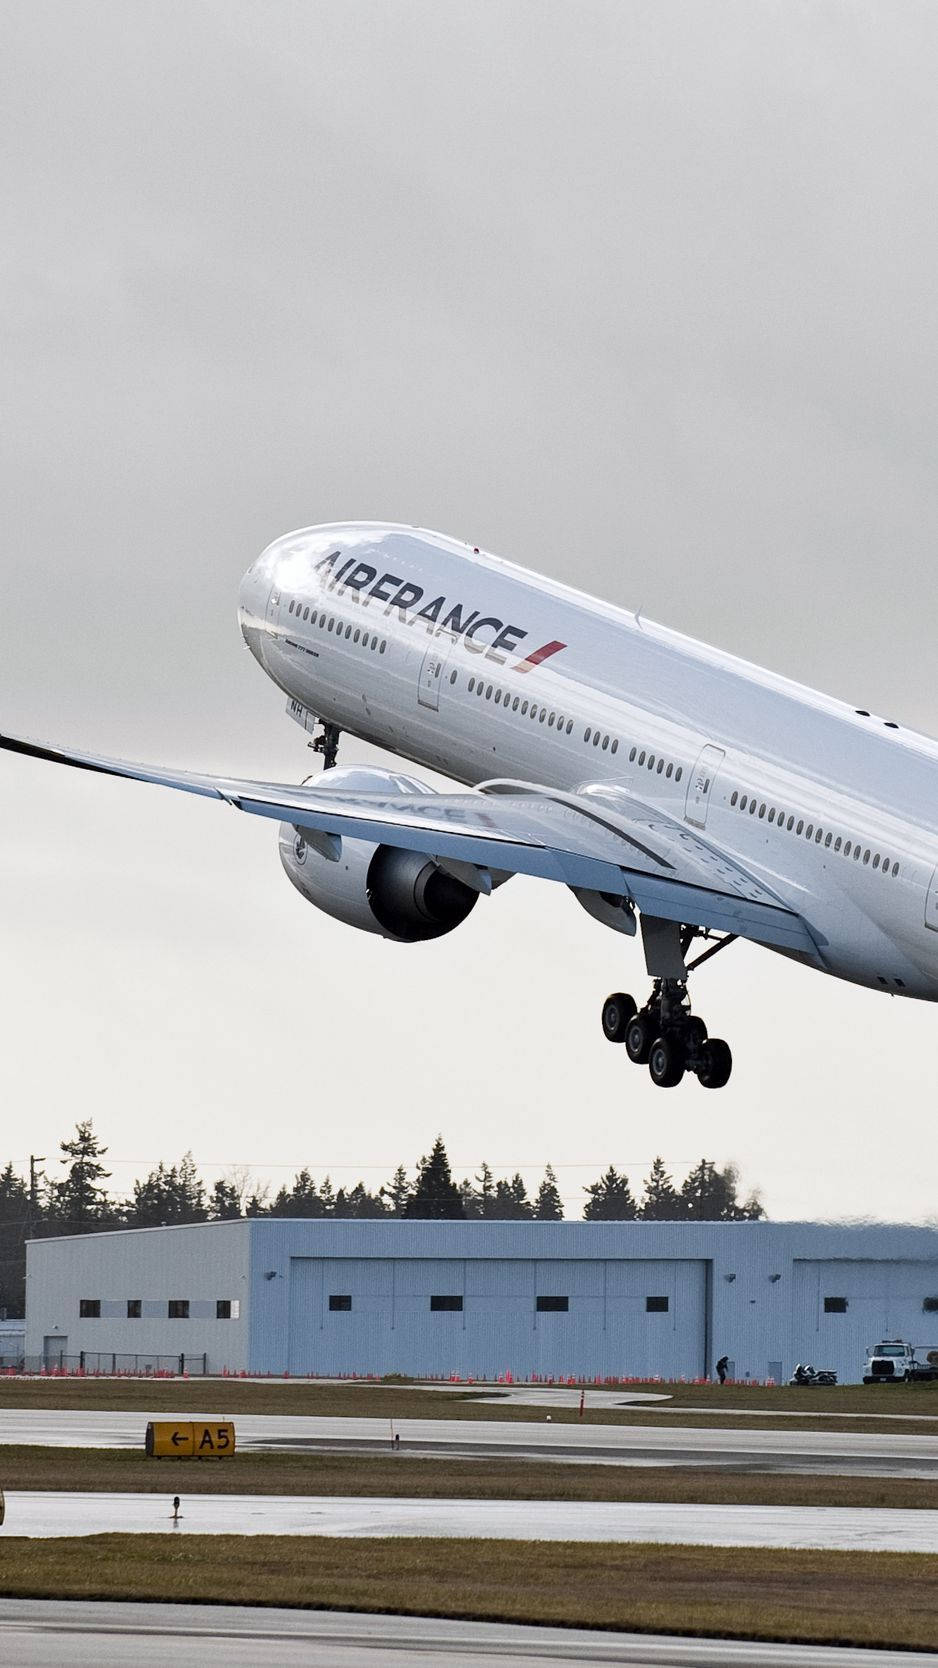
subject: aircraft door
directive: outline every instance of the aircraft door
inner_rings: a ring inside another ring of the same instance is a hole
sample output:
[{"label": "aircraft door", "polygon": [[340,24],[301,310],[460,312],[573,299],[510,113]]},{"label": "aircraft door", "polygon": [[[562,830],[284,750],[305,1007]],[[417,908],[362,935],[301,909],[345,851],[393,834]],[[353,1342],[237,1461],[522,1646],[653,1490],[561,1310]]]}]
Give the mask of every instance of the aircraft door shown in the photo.
[{"label": "aircraft door", "polygon": [[925,915],[925,925],[938,933],[938,869],[937,867],[931,878],[926,896]]},{"label": "aircraft door", "polygon": [[279,624],[279,618],[281,598],[281,590],[275,582],[271,587],[268,598],[266,614],[267,627],[270,631],[275,632]]},{"label": "aircraft door", "polygon": [[448,636],[434,638],[421,660],[418,682],[418,704],[433,711],[439,711],[440,688],[450,652],[453,644],[453,639]]},{"label": "aircraft door", "polygon": [[702,751],[692,771],[686,794],[685,815],[687,821],[701,828],[706,826],[709,804],[714,781],[725,756],[724,749],[709,744]]}]

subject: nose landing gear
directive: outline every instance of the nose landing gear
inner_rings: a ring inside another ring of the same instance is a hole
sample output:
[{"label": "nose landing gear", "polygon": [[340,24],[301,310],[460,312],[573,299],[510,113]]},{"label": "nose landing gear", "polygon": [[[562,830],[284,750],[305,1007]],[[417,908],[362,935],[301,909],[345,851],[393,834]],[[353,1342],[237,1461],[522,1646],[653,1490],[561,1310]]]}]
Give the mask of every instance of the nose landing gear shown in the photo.
[{"label": "nose landing gear", "polygon": [[[632,996],[618,991],[607,997],[602,1010],[602,1030],[609,1041],[624,1044],[626,1055],[633,1064],[647,1065],[652,1081],[660,1088],[676,1087],[688,1072],[697,1076],[702,1088],[721,1089],[728,1082],[732,1069],[732,1054],[725,1040],[709,1037],[706,1023],[692,1012],[686,983],[689,973],[734,940],[732,934],[719,941],[682,971],[682,978],[673,973],[655,977],[651,994],[641,1011]],[[681,957],[696,934],[685,928],[681,944]],[[646,934],[646,952],[650,939]]]}]

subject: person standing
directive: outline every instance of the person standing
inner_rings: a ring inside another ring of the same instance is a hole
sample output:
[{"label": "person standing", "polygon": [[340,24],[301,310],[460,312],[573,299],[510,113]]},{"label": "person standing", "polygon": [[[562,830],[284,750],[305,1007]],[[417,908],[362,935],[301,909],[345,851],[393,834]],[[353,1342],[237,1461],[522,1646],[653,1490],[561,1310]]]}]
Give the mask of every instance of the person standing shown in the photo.
[{"label": "person standing", "polygon": [[722,1385],[726,1382],[728,1366],[729,1365],[728,1356],[724,1354],[716,1361],[716,1370],[720,1384]]}]

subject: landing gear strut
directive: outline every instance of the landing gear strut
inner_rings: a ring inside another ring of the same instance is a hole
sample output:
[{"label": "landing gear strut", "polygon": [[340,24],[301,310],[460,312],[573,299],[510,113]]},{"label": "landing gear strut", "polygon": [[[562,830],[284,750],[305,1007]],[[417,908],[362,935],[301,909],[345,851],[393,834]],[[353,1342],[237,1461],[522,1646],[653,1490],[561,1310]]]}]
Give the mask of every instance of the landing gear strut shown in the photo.
[{"label": "landing gear strut", "polygon": [[309,744],[313,751],[323,754],[323,770],[329,770],[335,766],[337,759],[338,748],[341,732],[338,726],[332,723],[324,721],[319,735]]},{"label": "landing gear strut", "polygon": [[[689,973],[735,940],[733,934],[719,940],[686,968],[682,959],[697,933],[683,928],[677,945],[671,942],[671,969],[655,976],[651,994],[641,1011],[631,995],[619,992],[608,996],[602,1008],[603,1033],[609,1041],[623,1043],[630,1062],[648,1067],[653,1083],[663,1089],[677,1086],[688,1072],[695,1074],[703,1088],[716,1089],[724,1087],[732,1072],[732,1054],[725,1040],[709,1037],[705,1022],[691,1011],[687,982]],[[645,932],[647,960],[661,959],[660,942],[652,952],[653,933]]]}]

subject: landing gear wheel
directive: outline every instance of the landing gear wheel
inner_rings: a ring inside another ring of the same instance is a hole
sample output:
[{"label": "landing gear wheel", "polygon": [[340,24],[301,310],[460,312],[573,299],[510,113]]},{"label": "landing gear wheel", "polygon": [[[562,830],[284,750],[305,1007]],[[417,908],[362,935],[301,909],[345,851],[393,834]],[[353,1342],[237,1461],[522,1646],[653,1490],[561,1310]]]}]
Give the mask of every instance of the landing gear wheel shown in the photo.
[{"label": "landing gear wheel", "polygon": [[621,992],[616,992],[607,997],[602,1009],[602,1026],[605,1037],[612,1043],[624,1043],[629,1025],[637,1011],[636,1004],[632,996]]},{"label": "landing gear wheel", "polygon": [[702,1050],[708,1036],[707,1028],[703,1019],[696,1015],[688,1015],[684,1029],[684,1041],[688,1055],[696,1055]]},{"label": "landing gear wheel", "polygon": [[646,1013],[638,1013],[633,1017],[626,1030],[624,1041],[627,1055],[632,1064],[647,1065],[655,1035],[652,1018]]},{"label": "landing gear wheel", "polygon": [[674,1033],[665,1033],[653,1042],[648,1059],[649,1071],[653,1082],[660,1088],[668,1088],[677,1086],[683,1078],[686,1067],[685,1051],[681,1041]]},{"label": "landing gear wheel", "polygon": [[722,1088],[728,1082],[732,1069],[732,1055],[728,1044],[720,1038],[711,1038],[704,1043],[701,1052],[701,1062],[697,1074],[702,1087],[709,1089]]}]

